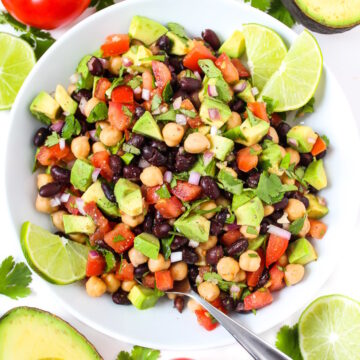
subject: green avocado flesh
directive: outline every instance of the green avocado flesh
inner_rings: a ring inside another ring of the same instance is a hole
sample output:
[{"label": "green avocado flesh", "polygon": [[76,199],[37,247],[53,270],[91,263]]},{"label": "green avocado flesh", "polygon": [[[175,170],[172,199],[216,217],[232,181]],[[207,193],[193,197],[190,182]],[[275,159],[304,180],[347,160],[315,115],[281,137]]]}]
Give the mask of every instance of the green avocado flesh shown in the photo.
[{"label": "green avocado flesh", "polygon": [[49,313],[38,309],[26,307],[19,307],[11,310],[0,319],[0,360],[38,360],[42,359],[81,360],[101,360],[102,358],[91,344],[83,336],[67,323],[61,319]]}]

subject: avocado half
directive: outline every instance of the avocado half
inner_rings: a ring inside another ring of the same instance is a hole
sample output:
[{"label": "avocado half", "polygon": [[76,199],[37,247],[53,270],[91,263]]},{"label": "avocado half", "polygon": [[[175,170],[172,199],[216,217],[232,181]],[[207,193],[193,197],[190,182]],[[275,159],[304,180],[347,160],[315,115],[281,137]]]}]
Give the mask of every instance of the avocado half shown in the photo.
[{"label": "avocado half", "polygon": [[345,32],[351,29],[360,23],[360,0],[281,0],[284,5],[295,19],[309,29],[318,33],[329,34]]},{"label": "avocado half", "polygon": [[0,360],[21,359],[21,360],[38,359],[85,360],[104,360],[91,343],[68,323],[56,316],[48,312],[36,308],[26,307],[17,307],[4,314],[0,319]]}]

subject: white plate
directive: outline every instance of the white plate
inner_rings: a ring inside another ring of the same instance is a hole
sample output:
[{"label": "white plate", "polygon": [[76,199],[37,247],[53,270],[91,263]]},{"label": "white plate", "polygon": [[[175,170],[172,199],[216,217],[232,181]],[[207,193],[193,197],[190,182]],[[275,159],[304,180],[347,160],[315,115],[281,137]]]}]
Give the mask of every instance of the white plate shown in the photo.
[{"label": "white plate", "polygon": [[[51,228],[49,217],[36,212],[34,206],[36,194],[35,176],[31,174],[34,152],[32,136],[40,124],[31,115],[28,108],[35,95],[42,90],[53,91],[58,83],[67,85],[69,78],[82,56],[97,49],[107,35],[114,33],[127,33],[132,15],[144,15],[164,23],[172,21],[182,24],[191,35],[199,36],[204,28],[213,28],[223,40],[243,24],[252,22],[269,26],[279,33],[288,45],[296,38],[296,34],[281,23],[261,12],[248,6],[230,0],[130,0],[106,9],[86,19],[73,28],[51,47],[36,65],[24,84],[16,100],[11,114],[12,122],[7,150],[6,179],[9,208],[17,235],[23,222],[29,220],[47,228]],[[254,314],[234,316],[256,333],[261,333],[287,318],[307,302],[331,274],[339,247],[344,247],[347,239],[340,237],[344,230],[354,225],[358,198],[355,193],[358,185],[350,174],[357,151],[354,146],[358,143],[356,126],[345,97],[330,71],[325,66],[322,78],[316,94],[315,112],[304,120],[321,134],[325,134],[330,138],[331,146],[325,161],[330,186],[323,193],[329,203],[330,212],[325,221],[330,225],[325,239],[316,242],[315,246],[319,254],[319,260],[307,266],[305,279],[299,284],[275,294],[273,304]],[[162,349],[200,349],[230,344],[234,341],[221,327],[209,333],[197,325],[195,315],[186,310],[181,315],[174,309],[171,302],[164,299],[159,305],[149,311],[139,311],[130,306],[118,306],[112,303],[110,295],[95,299],[87,296],[82,283],[68,286],[49,285],[57,299],[62,302],[73,315],[94,328],[117,339],[131,343]]]}]

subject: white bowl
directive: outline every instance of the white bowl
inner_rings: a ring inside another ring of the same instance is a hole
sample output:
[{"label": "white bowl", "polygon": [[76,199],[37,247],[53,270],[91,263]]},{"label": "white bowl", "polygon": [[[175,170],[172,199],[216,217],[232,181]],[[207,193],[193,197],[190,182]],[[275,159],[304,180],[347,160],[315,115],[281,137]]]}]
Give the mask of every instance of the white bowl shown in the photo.
[{"label": "white bowl", "polygon": [[[164,23],[172,21],[182,24],[191,35],[199,36],[204,28],[213,28],[224,40],[243,23],[257,23],[269,26],[279,33],[288,45],[294,41],[296,34],[286,26],[266,14],[248,6],[229,0],[130,0],[113,6],[86,19],[74,27],[52,46],[36,65],[21,89],[12,110],[12,122],[7,150],[6,179],[8,202],[15,230],[18,235],[22,223],[27,220],[50,229],[51,225],[49,216],[36,213],[34,206],[36,194],[35,176],[31,172],[34,154],[31,137],[40,125],[31,115],[28,109],[33,98],[40,90],[53,91],[58,83],[67,85],[69,78],[82,56],[97,49],[107,35],[114,33],[127,33],[132,15],[144,15]],[[330,206],[330,212],[325,220],[330,227],[324,240],[314,242],[320,258],[307,266],[305,279],[297,285],[274,294],[274,303],[255,314],[233,316],[255,332],[260,333],[283,321],[308,301],[331,274],[339,247],[344,247],[347,237],[340,236],[355,223],[357,186],[355,177],[349,176],[350,169],[354,166],[353,158],[357,153],[355,146],[358,142],[356,126],[343,93],[329,70],[325,66],[320,84],[316,94],[315,113],[305,118],[305,122],[321,134],[325,134],[330,138],[331,146],[325,161],[330,186],[323,193]],[[109,295],[94,299],[87,296],[83,284],[75,284],[67,286],[49,285],[56,298],[61,301],[72,314],[90,326],[119,340],[151,347],[166,349],[200,349],[231,344],[234,340],[221,328],[208,333],[196,323],[195,315],[186,310],[181,314],[174,310],[171,302],[164,299],[155,308],[145,311],[138,311],[134,307],[114,305]]]}]

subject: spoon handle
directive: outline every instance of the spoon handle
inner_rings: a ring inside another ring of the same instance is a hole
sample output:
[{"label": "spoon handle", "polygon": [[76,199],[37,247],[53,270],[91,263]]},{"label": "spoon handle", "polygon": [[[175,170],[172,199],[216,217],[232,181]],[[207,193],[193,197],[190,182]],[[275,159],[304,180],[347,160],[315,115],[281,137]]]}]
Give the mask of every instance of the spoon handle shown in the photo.
[{"label": "spoon handle", "polygon": [[199,303],[221,324],[254,359],[259,360],[291,360],[290,358],[266,342],[246,328],[232,319],[203,299],[195,292],[192,291],[186,294],[191,297]]}]

